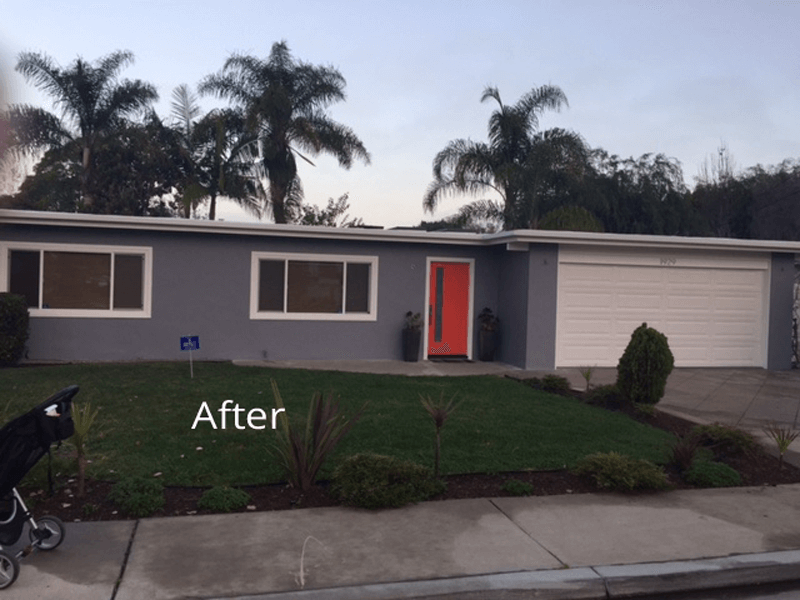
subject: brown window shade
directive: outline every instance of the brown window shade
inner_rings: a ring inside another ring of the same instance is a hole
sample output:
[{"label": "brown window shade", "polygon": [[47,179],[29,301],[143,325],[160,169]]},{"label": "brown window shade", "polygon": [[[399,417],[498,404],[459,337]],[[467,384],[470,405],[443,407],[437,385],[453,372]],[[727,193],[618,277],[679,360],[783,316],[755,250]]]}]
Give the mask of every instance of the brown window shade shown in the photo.
[{"label": "brown window shade", "polygon": [[336,263],[309,261],[288,261],[287,313],[342,313],[342,297],[344,264]]},{"label": "brown window shade", "polygon": [[39,308],[39,285],[40,251],[23,251],[11,250],[9,258],[9,292],[25,296],[28,308]]},{"label": "brown window shade", "polygon": [[259,282],[258,311],[284,311],[284,281],[285,261],[281,260],[261,260],[259,263]]},{"label": "brown window shade", "polygon": [[143,255],[129,255],[117,254],[114,258],[114,309],[143,309]]},{"label": "brown window shade", "polygon": [[44,274],[42,308],[61,309],[110,309],[110,254],[59,252],[44,251]]},{"label": "brown window shade", "polygon": [[369,313],[370,268],[370,264],[354,263],[347,263],[347,270],[346,301],[346,313]]}]

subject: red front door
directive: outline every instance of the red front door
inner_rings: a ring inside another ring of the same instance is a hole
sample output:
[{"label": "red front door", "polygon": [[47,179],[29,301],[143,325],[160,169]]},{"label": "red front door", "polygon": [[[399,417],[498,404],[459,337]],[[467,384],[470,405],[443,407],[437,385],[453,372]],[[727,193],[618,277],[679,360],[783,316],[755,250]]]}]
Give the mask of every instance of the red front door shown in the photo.
[{"label": "red front door", "polygon": [[430,269],[430,284],[428,341],[427,356],[434,358],[438,356],[468,356],[468,339],[470,284],[470,265],[466,263],[432,262]]}]

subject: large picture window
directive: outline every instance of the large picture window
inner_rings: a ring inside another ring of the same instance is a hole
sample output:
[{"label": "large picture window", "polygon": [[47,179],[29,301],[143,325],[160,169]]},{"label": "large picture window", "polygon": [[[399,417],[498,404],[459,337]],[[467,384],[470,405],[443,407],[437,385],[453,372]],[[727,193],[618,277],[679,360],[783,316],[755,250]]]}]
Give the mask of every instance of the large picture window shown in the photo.
[{"label": "large picture window", "polygon": [[361,256],[293,254],[257,253],[252,254],[251,277],[251,318],[256,319],[370,320],[375,320],[377,316],[377,257]]},{"label": "large picture window", "polygon": [[0,283],[5,290],[25,297],[32,316],[146,318],[150,317],[150,300],[152,261],[151,248],[18,243],[8,242],[0,246]]}]

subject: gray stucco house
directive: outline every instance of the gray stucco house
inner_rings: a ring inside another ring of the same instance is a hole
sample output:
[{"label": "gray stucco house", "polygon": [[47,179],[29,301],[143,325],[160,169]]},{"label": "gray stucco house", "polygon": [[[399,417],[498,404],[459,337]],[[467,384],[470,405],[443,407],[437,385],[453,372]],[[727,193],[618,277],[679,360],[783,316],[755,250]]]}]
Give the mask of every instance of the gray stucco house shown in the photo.
[{"label": "gray stucco house", "polygon": [[349,229],[0,210],[0,290],[25,294],[31,310],[29,358],[45,360],[169,360],[181,358],[180,336],[199,335],[202,359],[401,359],[401,331],[407,310],[424,314],[423,359],[445,356],[477,357],[477,313],[486,306],[501,318],[500,361],[532,370],[584,365],[615,366],[634,328],[644,322],[667,334],[678,366],[746,366],[780,369],[791,368],[791,318],[795,253],[800,252],[800,243],[522,230],[483,234],[405,230]]}]

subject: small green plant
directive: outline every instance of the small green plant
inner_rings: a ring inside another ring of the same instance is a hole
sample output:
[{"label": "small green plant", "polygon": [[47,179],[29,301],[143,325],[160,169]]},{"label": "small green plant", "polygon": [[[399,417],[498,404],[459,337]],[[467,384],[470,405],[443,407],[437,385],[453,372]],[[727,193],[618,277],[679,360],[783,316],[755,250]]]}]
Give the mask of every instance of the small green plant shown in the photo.
[{"label": "small green plant", "polygon": [[445,490],[446,486],[442,481],[436,479],[428,468],[418,464],[388,456],[367,453],[350,456],[335,469],[332,481],[332,493],[347,505],[370,509],[395,508],[411,503],[423,501]]},{"label": "small green plant", "polygon": [[617,386],[623,398],[629,403],[656,404],[664,395],[667,379],[674,366],[674,358],[669,346],[666,336],[644,323],[633,332],[630,341],[618,363],[617,372]]},{"label": "small green plant", "polygon": [[109,499],[121,508],[124,512],[133,517],[141,518],[150,516],[162,507],[165,502],[163,486],[159,480],[141,477],[130,477],[121,480],[114,485],[109,495]]},{"label": "small green plant", "polygon": [[702,460],[696,460],[683,476],[687,482],[693,485],[701,487],[727,487],[740,485],[742,481],[739,473],[734,469],[727,465],[717,462]]},{"label": "small green plant", "polygon": [[404,328],[410,330],[421,330],[423,325],[423,321],[422,317],[420,313],[413,313],[412,311],[408,311],[405,315],[405,323]]},{"label": "small green plant", "polygon": [[99,506],[95,504],[91,503],[87,503],[83,505],[82,510],[83,516],[86,518],[91,517],[99,511]]},{"label": "small green plant", "polygon": [[500,321],[498,317],[495,316],[490,308],[486,307],[481,310],[482,311],[478,314],[477,319],[481,325],[481,329],[485,331],[494,331],[498,329]]},{"label": "small green plant", "polygon": [[682,473],[686,472],[691,466],[694,461],[701,446],[700,437],[691,433],[676,439],[671,448],[671,463]]},{"label": "small green plant", "polygon": [[773,422],[768,425],[764,430],[765,434],[773,440],[777,446],[779,454],[779,470],[783,468],[784,456],[792,442],[800,436],[800,431],[792,428],[788,426],[782,427]]},{"label": "small green plant", "polygon": [[528,496],[533,494],[534,489],[532,484],[515,479],[509,479],[502,485],[502,490],[514,496]]},{"label": "small green plant", "polygon": [[591,380],[595,367],[593,366],[581,366],[583,367],[578,367],[580,374],[585,379],[586,383],[586,391],[589,391],[591,387]]},{"label": "small green plant", "polygon": [[549,393],[560,395],[569,395],[571,388],[569,381],[565,378],[561,376],[549,374],[539,378],[535,377],[525,380],[525,383],[531,387]]},{"label": "small green plant", "polygon": [[272,378],[271,383],[277,408],[284,410],[277,415],[281,425],[276,434],[276,441],[274,451],[281,463],[287,476],[289,483],[303,491],[308,491],[315,481],[319,470],[341,440],[355,424],[366,405],[352,418],[348,418],[340,412],[339,402],[330,394],[324,398],[320,392],[315,393],[309,406],[305,429],[301,431],[291,426],[276,382]]},{"label": "small green plant", "polygon": [[198,508],[209,510],[216,512],[230,512],[243,509],[248,505],[251,500],[251,496],[242,490],[225,486],[217,486],[205,491],[198,501]]},{"label": "small green plant", "polygon": [[86,443],[88,439],[89,433],[98,415],[99,409],[92,410],[91,404],[87,402],[81,405],[74,403],[72,407],[72,417],[74,425],[74,433],[67,441],[75,448],[77,471],[77,496],[82,498],[85,494],[86,469],[88,462],[86,456]]},{"label": "small green plant", "polygon": [[656,412],[655,406],[651,404],[639,403],[633,403],[633,408],[635,414],[647,417],[651,417],[655,416]]},{"label": "small green plant", "polygon": [[620,394],[616,384],[597,386],[587,393],[584,400],[589,404],[609,409],[619,408],[622,403]]},{"label": "small green plant", "polygon": [[438,478],[440,474],[441,431],[446,421],[456,409],[458,405],[454,404],[455,396],[451,397],[449,401],[445,402],[443,391],[438,400],[433,400],[431,397],[420,394],[420,400],[424,408],[432,418],[434,424],[435,430],[434,463],[434,477]]},{"label": "small green plant", "polygon": [[4,292],[0,294],[0,366],[7,366],[16,364],[23,357],[29,333],[29,314],[27,302],[24,296]]},{"label": "small green plant", "polygon": [[637,459],[614,452],[591,454],[580,460],[574,472],[579,475],[587,475],[592,476],[599,487],[603,489],[625,492],[640,490],[660,490],[668,487],[668,482],[663,469],[649,461],[642,459]]},{"label": "small green plant", "polygon": [[731,426],[718,423],[709,425],[700,425],[693,428],[692,432],[699,437],[702,444],[712,449],[717,454],[741,455],[747,453],[755,451],[757,447],[757,443],[753,435]]}]

